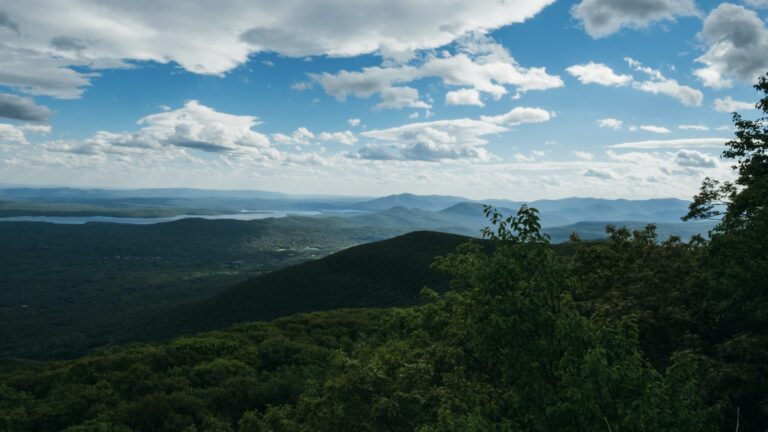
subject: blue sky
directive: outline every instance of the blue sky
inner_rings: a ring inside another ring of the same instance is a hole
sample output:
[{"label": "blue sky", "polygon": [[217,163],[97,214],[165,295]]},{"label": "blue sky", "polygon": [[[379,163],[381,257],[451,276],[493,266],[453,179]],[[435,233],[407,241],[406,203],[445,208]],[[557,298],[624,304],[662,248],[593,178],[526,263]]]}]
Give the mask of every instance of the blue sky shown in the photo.
[{"label": "blue sky", "polygon": [[193,0],[181,11],[174,2],[73,0],[65,6],[52,0],[11,0],[0,5],[0,184],[118,187],[184,187],[261,189],[303,194],[378,195],[407,192],[524,199],[584,196],[639,198],[693,195],[704,176],[727,177],[730,163],[719,160],[723,142],[731,136],[730,111],[754,117],[756,94],[750,85],[768,69],[768,0],[753,0],[730,3],[698,0],[464,1],[401,0],[354,2],[335,0],[264,2]]}]

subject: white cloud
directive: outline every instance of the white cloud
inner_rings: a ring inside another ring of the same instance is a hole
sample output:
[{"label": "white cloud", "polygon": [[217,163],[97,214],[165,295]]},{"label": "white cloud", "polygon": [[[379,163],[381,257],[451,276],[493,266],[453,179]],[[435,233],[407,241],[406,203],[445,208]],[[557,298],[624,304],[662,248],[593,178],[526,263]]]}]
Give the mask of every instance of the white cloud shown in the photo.
[{"label": "white cloud", "polygon": [[388,129],[368,131],[360,135],[375,140],[382,144],[363,148],[359,153],[362,158],[369,159],[396,159],[434,161],[450,159],[473,159],[488,160],[492,157],[482,146],[488,142],[482,136],[504,132],[507,128],[487,121],[467,119],[457,119],[418,123],[414,123]]},{"label": "white cloud", "polygon": [[507,93],[506,86],[512,86],[517,92],[522,93],[534,90],[547,90],[564,86],[562,79],[558,76],[549,75],[544,68],[526,68],[519,65],[504,47],[489,39],[476,36],[463,39],[459,46],[460,52],[454,56],[442,57],[431,57],[423,64],[421,77],[433,76],[442,78],[443,82],[448,85],[459,86],[469,86],[481,92],[488,93],[495,97],[499,97]]},{"label": "white cloud", "polygon": [[51,132],[52,128],[50,124],[23,124],[17,127],[25,132],[29,132],[39,134],[47,134]]},{"label": "white cloud", "polygon": [[705,131],[709,131],[709,127],[704,125],[678,125],[678,129],[685,130]]},{"label": "white cloud", "polygon": [[586,64],[569,66],[566,70],[569,74],[575,77],[583,84],[597,84],[605,86],[624,86],[631,82],[633,78],[629,75],[618,75],[609,67],[603,64],[591,62]]},{"label": "white cloud", "polygon": [[685,105],[692,106],[701,106],[703,99],[703,94],[699,90],[679,84],[676,80],[669,79],[662,81],[647,81],[640,83],[636,88],[642,91],[654,94],[662,94],[670,96],[676,99]]},{"label": "white cloud", "polygon": [[28,142],[26,137],[22,129],[15,125],[9,124],[0,123],[0,145],[17,144],[27,144]]},{"label": "white cloud", "polygon": [[596,120],[596,124],[601,128],[610,128],[616,130],[621,130],[623,123],[623,121],[613,118],[604,118]]},{"label": "white cloud", "polygon": [[584,160],[590,161],[594,159],[594,155],[588,152],[580,151],[573,151],[574,155],[578,158]]},{"label": "white cloud", "polygon": [[751,84],[768,69],[768,30],[764,23],[756,13],[741,6],[728,3],[722,3],[710,13],[704,21],[703,28],[699,36],[708,46],[708,51],[696,60],[706,66],[696,70],[696,74],[706,86],[718,89],[731,87],[732,83],[730,79],[732,77]]},{"label": "white cloud", "polygon": [[431,105],[425,102],[420,100],[418,90],[411,87],[390,87],[382,89],[380,93],[382,101],[375,106],[374,109],[390,109],[413,108],[422,108],[426,109],[431,108]]},{"label": "white cloud", "polygon": [[349,119],[348,120],[348,124],[352,127],[356,127],[360,125],[361,124],[361,120],[358,118],[351,118]]},{"label": "white cloud", "polygon": [[305,127],[299,127],[291,135],[287,135],[282,133],[276,133],[272,135],[273,140],[281,144],[288,145],[311,145],[311,140],[315,138],[315,135]]},{"label": "white cloud", "polygon": [[715,99],[713,107],[717,111],[722,112],[726,112],[730,113],[745,110],[755,110],[755,104],[748,102],[737,101],[733,99],[729,96],[723,98],[719,98]]},{"label": "white cloud", "polygon": [[644,66],[638,61],[628,57],[624,60],[633,68],[648,75],[650,79],[646,81],[633,83],[633,87],[641,91],[656,94],[662,94],[673,97],[685,105],[692,106],[701,106],[703,99],[703,94],[700,90],[679,84],[676,80],[667,78],[659,70]]},{"label": "white cloud", "polygon": [[451,91],[445,94],[445,105],[466,105],[485,106],[481,99],[478,91],[474,89],[459,89],[461,90]]},{"label": "white cloud", "polygon": [[584,25],[586,32],[594,38],[601,38],[612,34],[625,27],[637,29],[644,28],[657,21],[673,21],[678,17],[693,16],[698,14],[693,0],[583,0],[571,9],[572,16],[580,20]]},{"label": "white cloud", "polygon": [[339,132],[321,132],[318,136],[319,139],[323,141],[328,141],[337,142],[344,145],[353,145],[357,142],[357,138],[353,132],[349,131],[341,131]]},{"label": "white cloud", "polygon": [[224,3],[207,0],[190,0],[182,9],[171,3],[153,3],[106,0],[95,6],[91,0],[72,0],[65,3],[55,0],[40,0],[33,2],[7,2],[3,3],[4,28],[10,29],[0,46],[0,83],[36,95],[45,95],[62,98],[77,98],[89,84],[93,74],[73,69],[76,65],[90,70],[132,67],[130,61],[174,62],[192,73],[221,75],[248,61],[250,55],[259,52],[273,52],[292,57],[323,55],[342,57],[381,52],[390,55],[440,47],[470,33],[483,32],[530,19],[555,0],[514,0],[502,3],[492,0],[458,0],[446,8],[438,1],[374,0],[350,6],[348,2],[337,0],[300,1],[235,0]]},{"label": "white cloud", "polygon": [[693,168],[713,168],[717,166],[717,160],[711,156],[692,150],[686,150],[684,149],[679,151],[675,155],[675,161],[679,166]]},{"label": "white cloud", "polygon": [[0,146],[9,145],[28,144],[29,142],[27,136],[28,133],[39,134],[47,134],[51,132],[51,126],[47,124],[24,124],[20,125],[12,124],[0,123]]},{"label": "white cloud", "polygon": [[512,126],[516,126],[525,123],[537,123],[549,121],[555,114],[540,108],[521,107],[517,107],[504,114],[495,116],[481,116],[481,120],[491,123]]},{"label": "white cloud", "polygon": [[672,132],[667,128],[661,126],[651,125],[643,125],[639,126],[641,130],[653,133],[660,134],[667,134]]},{"label": "white cloud", "polygon": [[620,143],[607,146],[610,148],[625,148],[648,149],[673,148],[696,147],[722,147],[726,142],[730,141],[730,138],[692,138],[688,139],[655,140],[651,140]]},{"label": "white cloud", "polygon": [[[460,40],[455,54],[439,55],[429,54],[415,64],[405,65],[365,67],[360,71],[350,71],[344,70],[334,73],[310,74],[310,78],[321,85],[326,93],[340,100],[344,100],[350,96],[368,98],[376,94],[381,94],[383,99],[394,94],[405,94],[397,85],[411,82],[422,78],[435,77],[440,78],[445,85],[465,87],[480,93],[487,93],[497,99],[509,92],[507,86],[512,87],[518,94],[534,90],[545,90],[563,86],[562,78],[547,74],[545,68],[525,68],[518,65],[504,47],[483,36],[471,35]],[[410,91],[408,103],[402,104],[382,102],[378,108],[428,105],[413,98],[417,93]]]},{"label": "white cloud", "polygon": [[158,150],[171,147],[214,153],[246,153],[267,158],[276,158],[280,153],[271,147],[267,136],[251,129],[261,122],[255,116],[241,116],[218,112],[193,100],[186,103],[179,109],[153,114],[140,119],[137,123],[142,127],[138,131],[117,133],[109,132],[99,132],[82,143],[81,148],[103,149],[108,148],[129,148],[149,150]]},{"label": "white cloud", "polygon": [[518,107],[505,114],[494,116],[483,116],[478,120],[465,118],[461,119],[414,123],[387,129],[367,131],[359,135],[376,141],[359,150],[358,156],[363,159],[384,160],[402,160],[435,161],[458,159],[470,159],[488,161],[494,158],[483,146],[488,142],[484,137],[488,135],[501,133],[509,130],[509,126],[515,126],[525,123],[535,123],[547,121],[552,117],[550,112],[537,108]]},{"label": "white cloud", "polygon": [[[25,37],[12,41],[20,47],[52,51],[63,57],[93,60],[132,59],[162,62],[175,61],[185,69],[196,73],[217,74],[226,72],[246,61],[249,53],[271,51],[288,56],[324,55],[351,56],[387,50],[395,52],[441,47],[470,32],[483,32],[530,19],[553,0],[518,0],[502,3],[493,0],[455,1],[447,8],[437,1],[373,0],[350,7],[349,3],[341,0],[319,0],[310,2],[291,0],[278,2],[237,0],[224,3],[205,0],[193,0],[180,9],[176,4],[153,4],[148,8],[143,2],[104,1],[95,8],[89,0],[74,0],[63,3],[53,0],[41,0],[35,3],[15,2],[4,4],[4,11]],[[62,49],[51,46],[51,41],[62,37],[76,41],[79,49],[73,51],[71,43]],[[388,19],[381,19],[383,12]]]},{"label": "white cloud", "polygon": [[702,82],[704,86],[716,89],[721,89],[728,88],[732,87],[733,83],[731,79],[727,79],[723,77],[721,73],[714,69],[710,68],[701,68],[693,71],[694,75],[696,75]]}]

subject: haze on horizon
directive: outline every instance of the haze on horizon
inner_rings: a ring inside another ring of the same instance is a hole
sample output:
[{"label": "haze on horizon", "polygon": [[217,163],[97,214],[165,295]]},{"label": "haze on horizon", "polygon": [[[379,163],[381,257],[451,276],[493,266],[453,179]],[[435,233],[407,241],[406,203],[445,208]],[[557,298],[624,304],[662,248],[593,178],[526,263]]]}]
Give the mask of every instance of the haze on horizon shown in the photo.
[{"label": "haze on horizon", "polygon": [[179,8],[178,3],[99,1],[10,0],[0,4],[0,184],[125,188],[190,187],[212,189],[256,189],[294,194],[376,196],[405,192],[523,200],[575,196],[642,199],[657,197],[691,198],[705,177],[731,177],[730,164],[719,159],[724,144],[732,135],[731,112],[755,115],[753,82],[768,69],[768,1],[756,0],[725,2],[697,0],[509,0],[458,0],[448,9],[435,0],[376,0],[358,4],[337,0],[267,2],[194,0]]}]

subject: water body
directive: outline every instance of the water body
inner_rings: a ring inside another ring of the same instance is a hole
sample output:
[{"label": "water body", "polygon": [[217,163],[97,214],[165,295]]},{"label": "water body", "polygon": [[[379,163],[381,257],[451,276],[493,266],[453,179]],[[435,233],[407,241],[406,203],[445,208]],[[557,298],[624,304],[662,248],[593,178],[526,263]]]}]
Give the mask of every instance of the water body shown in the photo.
[{"label": "water body", "polygon": [[257,212],[245,212],[233,214],[207,215],[180,215],[169,217],[149,217],[145,218],[135,217],[84,216],[26,216],[8,217],[0,218],[0,222],[44,222],[60,224],[84,224],[90,222],[100,222],[134,224],[153,224],[191,218],[197,218],[215,220],[221,219],[240,220],[250,220],[272,218],[280,218],[288,216],[315,216],[323,213],[316,211],[259,211]]}]

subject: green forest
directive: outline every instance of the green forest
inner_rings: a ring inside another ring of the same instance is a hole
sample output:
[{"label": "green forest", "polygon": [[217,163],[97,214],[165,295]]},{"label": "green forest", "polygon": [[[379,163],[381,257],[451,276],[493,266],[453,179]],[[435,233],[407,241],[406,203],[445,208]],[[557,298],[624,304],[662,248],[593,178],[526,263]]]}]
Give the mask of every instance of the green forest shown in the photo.
[{"label": "green forest", "polygon": [[0,431],[493,431],[760,431],[768,429],[768,157],[768,76],[755,85],[762,97],[757,104],[764,116],[753,121],[734,114],[735,138],[726,144],[722,157],[733,162],[734,180],[705,179],[685,218],[719,221],[708,238],[698,236],[687,242],[677,237],[659,238],[654,225],[638,230],[609,226],[605,242],[586,242],[573,235],[566,251],[554,249],[542,232],[537,209],[522,206],[516,214],[506,216],[487,206],[486,242],[470,241],[433,261],[432,268],[451,280],[448,288],[424,287],[417,305],[407,307],[342,309],[294,315],[272,321],[240,324],[222,330],[181,337],[165,342],[103,349],[79,359],[16,368],[0,376]]}]

